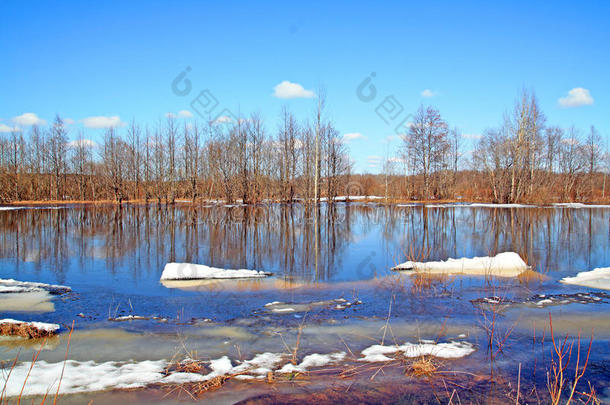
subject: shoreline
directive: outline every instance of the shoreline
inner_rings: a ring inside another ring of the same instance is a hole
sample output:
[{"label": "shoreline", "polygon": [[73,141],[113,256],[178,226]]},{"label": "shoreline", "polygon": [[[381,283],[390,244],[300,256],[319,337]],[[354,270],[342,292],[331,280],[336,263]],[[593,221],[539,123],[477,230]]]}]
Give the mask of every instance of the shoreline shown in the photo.
[{"label": "shoreline", "polygon": [[[264,201],[253,203],[244,204],[238,201],[233,203],[229,203],[223,200],[207,200],[199,199],[195,201],[184,199],[176,199],[173,203],[163,201],[159,203],[157,200],[133,199],[119,202],[115,200],[23,200],[13,201],[1,204],[0,207],[26,207],[80,205],[84,206],[89,205],[101,206],[104,205],[135,205],[139,204],[150,205],[179,205],[196,206],[204,204],[230,205],[253,206],[264,204],[301,204],[304,202],[299,200],[288,203],[280,200]],[[432,200],[416,200],[396,199],[390,198],[386,201],[384,197],[376,196],[368,196],[363,198],[361,196],[357,199],[344,199],[336,200],[335,203],[340,203],[375,202],[386,205],[411,204],[429,205],[448,204],[462,205],[463,204],[481,204],[510,208],[510,206],[534,207],[560,206],[563,204],[577,204],[597,206],[602,205],[610,207],[610,201],[602,201],[598,200],[586,201],[557,201],[510,203],[496,203],[486,200],[462,200],[454,199]],[[326,203],[326,200],[321,200],[320,203]]]}]

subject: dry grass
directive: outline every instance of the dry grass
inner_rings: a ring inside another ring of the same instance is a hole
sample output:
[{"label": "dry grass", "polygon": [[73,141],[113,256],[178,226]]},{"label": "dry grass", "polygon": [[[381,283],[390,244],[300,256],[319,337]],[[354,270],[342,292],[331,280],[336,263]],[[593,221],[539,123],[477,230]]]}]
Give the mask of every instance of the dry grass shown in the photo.
[{"label": "dry grass", "polygon": [[0,326],[0,335],[7,336],[16,336],[23,337],[29,339],[38,339],[50,337],[56,335],[56,331],[50,331],[38,328],[27,323],[2,323]]},{"label": "dry grass", "polygon": [[[561,403],[566,405],[572,403],[576,396],[581,396],[587,401],[584,403],[597,402],[595,391],[590,385],[590,392],[586,393],[575,391],[579,382],[585,374],[590,356],[593,339],[592,333],[588,346],[585,359],[581,361],[581,332],[578,333],[576,342],[568,340],[570,335],[566,334],[565,338],[556,340],[554,335],[552,317],[550,313],[549,315],[551,340],[553,349],[552,353],[550,369],[547,373],[547,386],[553,405],[558,405]],[[576,348],[576,358],[573,379],[569,385],[567,370],[572,358],[573,348]],[[568,398],[563,402],[561,401],[565,391]]]},{"label": "dry grass", "polygon": [[[13,403],[20,404],[26,388],[29,377],[37,361],[39,356],[46,344],[46,337],[41,346],[32,357],[31,363],[25,379],[21,388],[19,396],[10,401],[6,394],[6,388],[9,380],[19,360],[19,355],[18,353],[11,365],[11,367],[4,379],[4,384],[0,396],[0,405],[6,405]],[[74,320],[73,322],[68,337],[65,356],[61,374],[58,381],[57,389],[53,397],[53,405],[57,404],[58,400],[60,396],[59,392],[63,378],[66,363],[69,351],[72,333],[74,329]],[[47,401],[49,395],[48,391],[43,397],[40,403],[42,405]]]},{"label": "dry grass", "polygon": [[195,396],[199,396],[209,391],[215,390],[221,387],[226,381],[233,376],[217,376],[207,381],[195,384],[194,385],[194,389],[192,392]]},{"label": "dry grass", "polygon": [[436,374],[441,366],[441,364],[429,356],[422,356],[411,362],[407,366],[405,370],[405,374],[415,377],[431,377]]}]

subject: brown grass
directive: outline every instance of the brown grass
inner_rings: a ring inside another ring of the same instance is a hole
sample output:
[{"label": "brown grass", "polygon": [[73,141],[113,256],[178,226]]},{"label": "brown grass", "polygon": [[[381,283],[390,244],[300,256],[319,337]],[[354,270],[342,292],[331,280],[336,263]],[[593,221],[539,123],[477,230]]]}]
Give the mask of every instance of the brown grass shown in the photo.
[{"label": "brown grass", "polygon": [[[37,361],[39,356],[46,344],[46,338],[45,336],[43,343],[37,351],[33,354],[31,364],[18,397],[14,399],[14,402],[10,402],[8,397],[6,395],[6,387],[13,371],[17,364],[19,359],[19,355],[18,353],[11,365],[11,367],[4,380],[4,385],[0,393],[0,405],[7,405],[10,403],[15,403],[19,405],[21,402],[28,379]],[[71,338],[74,327],[74,322],[73,320],[67,342],[66,352],[61,374],[59,377],[57,389],[53,397],[53,405],[57,404],[58,400],[60,396],[59,392],[64,373],[70,346]],[[41,405],[45,403],[49,397],[49,391],[42,397]]]},{"label": "brown grass", "polygon": [[42,329],[37,328],[27,323],[2,323],[0,326],[0,335],[9,336],[16,336],[23,337],[29,339],[37,339],[49,337],[56,335],[56,331],[49,331]]},{"label": "brown grass", "polygon": [[197,396],[198,396],[206,392],[218,389],[231,377],[229,376],[217,376],[207,381],[195,384],[195,389],[191,392]]},{"label": "brown grass", "polygon": [[430,377],[436,374],[440,367],[440,363],[439,363],[429,356],[423,356],[418,358],[414,361],[407,365],[407,367],[405,370],[405,374],[415,377]]}]

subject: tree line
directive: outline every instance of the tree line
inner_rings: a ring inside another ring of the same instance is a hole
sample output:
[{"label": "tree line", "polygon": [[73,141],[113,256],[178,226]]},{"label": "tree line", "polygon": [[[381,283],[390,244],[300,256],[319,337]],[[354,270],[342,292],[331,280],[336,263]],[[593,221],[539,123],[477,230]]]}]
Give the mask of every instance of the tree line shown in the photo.
[{"label": "tree line", "polygon": [[[610,157],[601,136],[594,126],[584,133],[572,126],[566,129],[547,124],[535,94],[523,90],[511,111],[505,114],[499,126],[487,129],[476,143],[468,156],[463,149],[463,139],[458,129],[450,127],[436,108],[423,106],[417,111],[403,140],[401,166],[409,180],[399,193],[409,199],[453,199],[465,196],[470,199],[483,199],[498,203],[516,203],[526,201],[548,202],[552,201],[597,200],[606,198],[606,174],[610,161]],[[396,169],[391,167],[386,173]]]},{"label": "tree line", "polygon": [[601,136],[593,126],[584,133],[574,127],[564,128],[548,125],[534,93],[523,91],[510,112],[506,113],[498,126],[486,130],[470,151],[465,150],[464,139],[458,128],[451,127],[436,108],[422,105],[414,115],[396,153],[385,157],[380,174],[354,174],[348,148],[332,121],[324,118],[324,99],[320,96],[315,114],[308,120],[300,121],[286,107],[282,110],[275,128],[270,130],[258,113],[230,121],[180,122],[171,117],[153,127],[143,127],[134,122],[123,128],[107,128],[100,144],[90,141],[82,129],[71,142],[64,122],[59,115],[48,128],[33,126],[27,133],[16,129],[0,138],[0,202],[27,200],[137,200],[173,203],[178,199],[199,200],[222,199],[227,202],[259,203],[265,201],[309,201],[349,194],[380,195],[389,199],[418,200],[463,199],[510,203],[529,201],[588,201],[606,199],[606,174],[610,159]]},{"label": "tree line", "polygon": [[27,200],[139,200],[173,203],[178,199],[222,199],[230,203],[237,201],[249,204],[269,200],[290,202],[296,199],[310,200],[317,196],[337,196],[352,169],[346,145],[332,122],[324,118],[324,104],[321,98],[314,119],[300,123],[289,109],[283,109],[276,130],[269,131],[258,113],[230,121],[188,122],[179,123],[172,115],[152,128],[139,126],[135,121],[123,128],[107,128],[100,145],[88,139],[83,130],[79,131],[75,140],[69,141],[67,128],[62,118],[58,115],[47,129],[34,125],[27,134],[17,128],[0,139],[0,202]]}]

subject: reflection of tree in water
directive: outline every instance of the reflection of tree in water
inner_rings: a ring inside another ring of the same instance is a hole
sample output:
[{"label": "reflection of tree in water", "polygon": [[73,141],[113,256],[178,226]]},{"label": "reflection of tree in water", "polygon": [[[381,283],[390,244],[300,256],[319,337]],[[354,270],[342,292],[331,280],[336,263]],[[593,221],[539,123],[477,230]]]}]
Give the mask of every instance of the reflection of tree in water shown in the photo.
[{"label": "reflection of tree in water", "polygon": [[534,208],[530,209],[458,208],[427,209],[422,207],[414,207],[397,214],[398,219],[387,218],[387,223],[397,221],[402,223],[402,234],[394,232],[397,250],[408,253],[409,247],[429,252],[431,260],[443,260],[450,257],[485,255],[506,251],[514,251],[529,259],[529,263],[534,263],[539,271],[552,271],[558,268],[587,269],[600,264],[594,264],[595,258],[604,259],[608,245],[608,211],[597,209],[566,209]]},{"label": "reflection of tree in water", "polygon": [[[102,261],[112,275],[120,268],[130,268],[135,278],[140,271],[159,273],[168,261],[179,261],[201,263],[219,267],[264,269],[299,278],[313,279],[315,253],[313,248],[314,224],[311,214],[303,206],[272,205],[230,208],[218,207],[125,206],[121,207],[97,206],[58,210],[21,210],[4,213],[0,219],[0,258],[20,258],[14,263],[33,262],[37,268],[49,268],[60,274],[66,270],[70,259],[75,260],[81,270],[85,271],[95,261]],[[350,238],[346,231],[349,227],[341,208],[328,212],[325,206],[320,211],[319,236],[323,242],[318,253],[319,268],[318,279],[328,279],[342,262],[340,253]]]},{"label": "reflection of tree in water", "polygon": [[[207,207],[199,206],[93,206],[54,210],[24,210],[6,211],[0,214],[0,258],[9,259],[17,272],[26,263],[36,271],[52,271],[60,282],[71,265],[75,271],[86,273],[101,265],[111,274],[127,269],[134,279],[158,276],[168,261],[201,263],[219,267],[260,269],[272,271],[282,276],[308,280],[330,280],[344,267],[344,258],[350,247],[368,235],[377,235],[373,249],[377,252],[373,261],[401,261],[410,247],[430,252],[430,259],[491,254],[503,251],[515,251],[525,256],[541,270],[569,269],[580,270],[603,264],[609,243],[607,209],[543,209],[443,208],[403,207],[357,204],[320,205],[317,230],[313,206],[272,204],[268,206]],[[367,256],[372,252],[357,250],[356,255]],[[316,259],[315,244],[316,232],[319,246]]]}]

